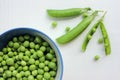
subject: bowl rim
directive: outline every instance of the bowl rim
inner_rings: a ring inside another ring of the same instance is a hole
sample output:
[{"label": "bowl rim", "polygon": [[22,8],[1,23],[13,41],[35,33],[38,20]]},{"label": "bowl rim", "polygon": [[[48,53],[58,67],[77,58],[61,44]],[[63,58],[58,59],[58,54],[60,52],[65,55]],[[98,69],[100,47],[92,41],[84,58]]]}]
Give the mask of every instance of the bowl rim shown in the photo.
[{"label": "bowl rim", "polygon": [[52,43],[58,52],[58,54],[60,58],[61,65],[61,69],[60,80],[62,80],[64,67],[63,66],[63,59],[60,51],[57,45],[56,44],[48,35],[41,31],[33,28],[29,28],[25,27],[24,28],[20,27],[22,28],[15,28],[7,30],[2,33],[0,33],[0,37],[1,39],[2,35],[4,35],[8,33],[9,32],[22,29],[29,30],[31,30],[32,32],[32,30],[37,32],[45,36],[47,36],[45,37],[51,41],[51,45]]}]

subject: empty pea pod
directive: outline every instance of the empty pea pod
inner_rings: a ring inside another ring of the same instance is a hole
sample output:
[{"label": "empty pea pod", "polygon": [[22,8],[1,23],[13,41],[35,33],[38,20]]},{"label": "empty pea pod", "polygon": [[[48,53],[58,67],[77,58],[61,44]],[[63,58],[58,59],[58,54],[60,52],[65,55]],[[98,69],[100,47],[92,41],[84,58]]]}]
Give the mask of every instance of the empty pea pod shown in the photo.
[{"label": "empty pea pod", "polygon": [[109,37],[107,31],[103,22],[102,20],[100,23],[100,26],[103,37],[104,41],[105,51],[106,55],[110,55],[111,51],[111,47]]},{"label": "empty pea pod", "polygon": [[56,17],[69,17],[81,15],[81,14],[90,10],[92,9],[88,7],[89,8],[72,8],[60,10],[52,9],[47,9],[47,12],[49,16]]},{"label": "empty pea pod", "polygon": [[71,41],[83,32],[89,25],[93,20],[97,14],[99,12],[97,11],[94,12],[89,16],[85,18],[75,27],[71,30],[65,34],[57,38],[56,40],[59,44],[63,44],[67,43]]},{"label": "empty pea pod", "polygon": [[82,45],[82,51],[85,51],[88,44],[93,35],[96,31],[96,29],[97,29],[99,25],[101,20],[103,20],[104,17],[106,13],[97,21],[97,24],[96,22],[87,34],[84,41]]}]

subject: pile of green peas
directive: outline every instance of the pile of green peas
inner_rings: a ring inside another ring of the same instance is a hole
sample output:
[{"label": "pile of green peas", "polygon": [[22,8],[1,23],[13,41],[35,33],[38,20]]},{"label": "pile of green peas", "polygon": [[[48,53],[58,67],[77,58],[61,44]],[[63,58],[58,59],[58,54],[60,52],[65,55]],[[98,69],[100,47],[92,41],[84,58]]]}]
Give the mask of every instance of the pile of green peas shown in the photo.
[{"label": "pile of green peas", "polygon": [[11,39],[8,43],[0,52],[0,80],[54,80],[56,75],[57,69],[57,61],[56,57],[55,52],[51,47],[48,42],[47,42],[40,37],[36,36],[32,36],[27,34],[24,35],[16,36]]}]

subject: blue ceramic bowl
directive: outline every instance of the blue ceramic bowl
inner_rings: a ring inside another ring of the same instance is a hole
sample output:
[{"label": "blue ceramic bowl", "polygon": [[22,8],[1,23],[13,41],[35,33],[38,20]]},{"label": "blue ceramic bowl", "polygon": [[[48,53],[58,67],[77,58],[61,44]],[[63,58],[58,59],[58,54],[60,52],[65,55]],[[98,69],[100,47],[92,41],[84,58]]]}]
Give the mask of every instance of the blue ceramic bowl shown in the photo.
[{"label": "blue ceramic bowl", "polygon": [[33,36],[39,36],[49,43],[50,45],[55,51],[56,56],[57,60],[57,74],[55,78],[55,80],[62,80],[63,70],[63,63],[61,54],[58,48],[54,42],[52,42],[54,41],[50,39],[47,35],[40,31],[34,29],[28,28],[18,28],[14,29],[7,31],[1,35],[0,36],[0,50],[2,50],[2,49],[6,44],[7,46],[7,42],[15,36],[24,35],[25,34],[29,34]]}]

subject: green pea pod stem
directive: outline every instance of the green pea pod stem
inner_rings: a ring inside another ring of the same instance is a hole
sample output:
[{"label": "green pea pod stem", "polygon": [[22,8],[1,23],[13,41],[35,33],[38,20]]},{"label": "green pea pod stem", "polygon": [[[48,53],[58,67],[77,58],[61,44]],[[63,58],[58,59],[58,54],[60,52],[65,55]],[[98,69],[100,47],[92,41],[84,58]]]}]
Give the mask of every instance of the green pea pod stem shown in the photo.
[{"label": "green pea pod stem", "polygon": [[106,13],[106,11],[103,16],[96,22],[87,34],[84,41],[82,45],[82,51],[86,51],[86,48],[93,35],[96,31],[96,30],[98,27],[100,23],[100,21],[102,21]]},{"label": "green pea pod stem", "polygon": [[100,25],[101,31],[103,36],[104,42],[105,51],[106,55],[110,55],[111,51],[111,47],[109,37],[107,31],[103,22],[104,21],[100,21]]},{"label": "green pea pod stem", "polygon": [[88,7],[89,8],[72,8],[60,10],[52,9],[48,9],[47,12],[49,16],[56,17],[56,18],[61,17],[69,17],[81,15],[81,14],[90,10],[92,9]]},{"label": "green pea pod stem", "polygon": [[89,16],[85,18],[75,27],[71,30],[65,34],[57,38],[56,40],[59,44],[63,44],[67,43],[71,41],[83,32],[89,25],[93,20],[97,14],[99,12],[97,11],[94,12]]}]

